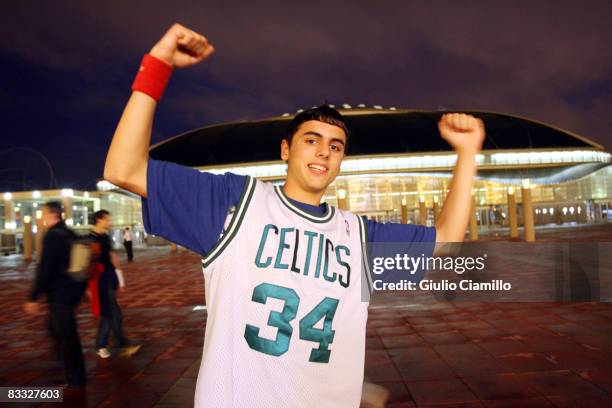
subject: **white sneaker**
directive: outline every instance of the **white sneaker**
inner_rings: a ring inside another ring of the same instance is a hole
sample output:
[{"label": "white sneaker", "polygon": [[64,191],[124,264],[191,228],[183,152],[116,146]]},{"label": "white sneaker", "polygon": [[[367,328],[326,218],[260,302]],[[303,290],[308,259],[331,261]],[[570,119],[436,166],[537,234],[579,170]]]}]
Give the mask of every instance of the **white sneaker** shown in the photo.
[{"label": "white sneaker", "polygon": [[102,358],[105,359],[110,357],[111,355],[110,351],[106,348],[102,348],[98,350],[97,351],[97,355]]}]

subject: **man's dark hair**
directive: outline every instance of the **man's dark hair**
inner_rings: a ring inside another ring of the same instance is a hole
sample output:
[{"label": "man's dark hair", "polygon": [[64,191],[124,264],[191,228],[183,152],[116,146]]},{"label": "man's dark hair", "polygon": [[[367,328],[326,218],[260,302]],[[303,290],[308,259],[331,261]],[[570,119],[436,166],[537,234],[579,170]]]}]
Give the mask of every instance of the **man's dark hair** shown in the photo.
[{"label": "man's dark hair", "polygon": [[348,128],[342,115],[335,109],[326,104],[314,108],[306,110],[296,115],[290,123],[284,138],[291,145],[293,137],[304,122],[314,120],[326,123],[341,128],[344,132],[348,142],[349,133]]},{"label": "man's dark hair", "polygon": [[102,209],[100,210],[95,212],[94,215],[94,225],[98,223],[98,220],[100,220],[109,215],[110,215],[110,212],[106,210]]},{"label": "man's dark hair", "polygon": [[62,219],[62,215],[63,209],[62,204],[58,201],[49,201],[44,204],[44,207],[51,213],[57,215],[57,216],[60,220]]}]

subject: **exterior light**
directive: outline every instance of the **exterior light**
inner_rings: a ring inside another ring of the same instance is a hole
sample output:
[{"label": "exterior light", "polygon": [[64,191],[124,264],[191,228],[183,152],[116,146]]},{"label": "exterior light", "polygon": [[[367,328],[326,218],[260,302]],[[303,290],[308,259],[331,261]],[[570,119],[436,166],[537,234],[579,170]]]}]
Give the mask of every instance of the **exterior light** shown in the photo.
[{"label": "exterior light", "polygon": [[41,195],[40,191],[33,191],[32,193],[32,197],[36,199],[41,197]]},{"label": "exterior light", "polygon": [[563,214],[566,215],[568,210],[567,207],[563,207],[562,210]]},{"label": "exterior light", "polygon": [[61,195],[64,197],[73,197],[74,193],[72,189],[62,189],[61,191]]},{"label": "exterior light", "polygon": [[575,210],[573,206],[569,208],[569,210],[570,214],[571,214],[573,215],[575,211]]},{"label": "exterior light", "polygon": [[346,190],[344,189],[339,189],[338,192],[338,198],[341,199],[345,199],[346,197]]},{"label": "exterior light", "polygon": [[581,208],[579,205],[577,208],[577,213],[580,214],[581,214]]},{"label": "exterior light", "polygon": [[550,207],[552,208],[549,208],[550,215],[554,215],[554,208]]},{"label": "exterior light", "polygon": [[73,226],[73,220],[72,218],[68,218],[67,220],[66,218],[66,225]]},{"label": "exterior light", "polygon": [[434,196],[433,200],[435,204],[436,202],[436,205],[439,201],[439,200],[438,196]]},{"label": "exterior light", "polygon": [[6,222],[5,225],[6,229],[9,230],[15,230],[16,228],[16,223],[14,222]]},{"label": "exterior light", "polygon": [[509,186],[507,190],[508,195],[514,195],[515,191],[514,192],[514,187],[510,186]]},{"label": "exterior light", "polygon": [[90,196],[89,192],[85,191],[87,192],[84,192],[83,196],[86,198],[89,198]]},{"label": "exterior light", "polygon": [[401,203],[402,206],[406,206],[407,204],[407,202],[405,198],[402,198]]},{"label": "exterior light", "polygon": [[5,192],[4,195],[4,200],[8,200],[7,201],[12,199],[12,193],[8,192]]},{"label": "exterior light", "polygon": [[42,212],[41,210],[37,210],[35,214],[37,220],[42,219]]},{"label": "exterior light", "polygon": [[422,203],[426,202],[425,201],[425,197],[424,196],[420,196],[419,198],[419,202]]},{"label": "exterior light", "polygon": [[31,221],[31,216],[24,216],[24,223],[30,223]]},{"label": "exterior light", "polygon": [[38,203],[33,203],[33,207],[36,208],[38,207]]},{"label": "exterior light", "polygon": [[547,208],[544,208],[542,211],[543,214],[547,214],[548,212]]},{"label": "exterior light", "polygon": [[351,105],[347,104],[343,104],[342,107],[342,108],[346,109],[350,109],[352,108]]},{"label": "exterior light", "polygon": [[530,180],[528,179],[523,179],[522,182],[522,187],[525,189],[530,189],[531,187]]}]

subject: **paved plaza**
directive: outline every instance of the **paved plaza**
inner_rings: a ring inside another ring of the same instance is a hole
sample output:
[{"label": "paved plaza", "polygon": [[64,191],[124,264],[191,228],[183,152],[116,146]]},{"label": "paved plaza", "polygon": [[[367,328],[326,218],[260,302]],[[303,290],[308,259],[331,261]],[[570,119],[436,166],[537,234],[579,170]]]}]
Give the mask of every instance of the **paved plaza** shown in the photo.
[{"label": "paved plaza", "polygon": [[[583,302],[571,303],[446,302],[411,298],[405,294],[376,294],[371,304],[367,329],[366,380],[390,390],[388,407],[612,407],[612,303]],[[124,325],[130,339],[142,343],[141,351],[129,360],[118,356],[103,360],[95,354],[94,341],[97,326],[86,302],[78,308],[79,330],[86,360],[88,383],[85,392],[70,392],[65,395],[64,406],[111,407],[192,407],[195,383],[201,356],[206,318],[205,304],[203,277],[198,257],[186,251],[175,253],[164,248],[136,252],[136,262],[124,266],[128,290],[118,296],[124,312]],[[56,361],[45,331],[45,318],[24,315],[22,308],[34,271],[34,265],[25,265],[18,256],[0,257],[0,297],[4,309],[0,319],[0,386],[51,386],[63,377],[61,363]],[[540,236],[543,240],[612,241],[612,225],[576,229],[542,230]],[[508,259],[528,270],[530,264],[517,253]],[[599,267],[611,270],[610,258]],[[31,404],[25,406],[45,406],[50,404]]]}]

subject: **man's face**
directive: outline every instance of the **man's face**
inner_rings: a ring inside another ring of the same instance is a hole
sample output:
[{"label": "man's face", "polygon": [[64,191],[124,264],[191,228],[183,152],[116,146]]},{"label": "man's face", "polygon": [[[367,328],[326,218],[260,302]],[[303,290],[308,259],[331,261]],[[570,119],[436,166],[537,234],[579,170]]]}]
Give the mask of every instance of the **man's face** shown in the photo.
[{"label": "man's face", "polygon": [[49,210],[46,206],[43,206],[42,210],[42,214],[43,224],[47,227],[49,228],[53,226],[58,223],[59,219],[59,217],[54,213],[50,211]]},{"label": "man's face", "polygon": [[108,231],[110,228],[112,224],[111,223],[111,216],[109,215],[105,215],[105,216],[98,220],[98,226],[105,231]]},{"label": "man's face", "polygon": [[322,194],[334,180],[340,171],[340,166],[345,154],[346,136],[343,130],[339,127],[315,120],[311,120],[303,123],[293,137],[291,145],[284,139],[281,145],[281,159],[288,162],[287,184],[292,185],[309,194]]}]

